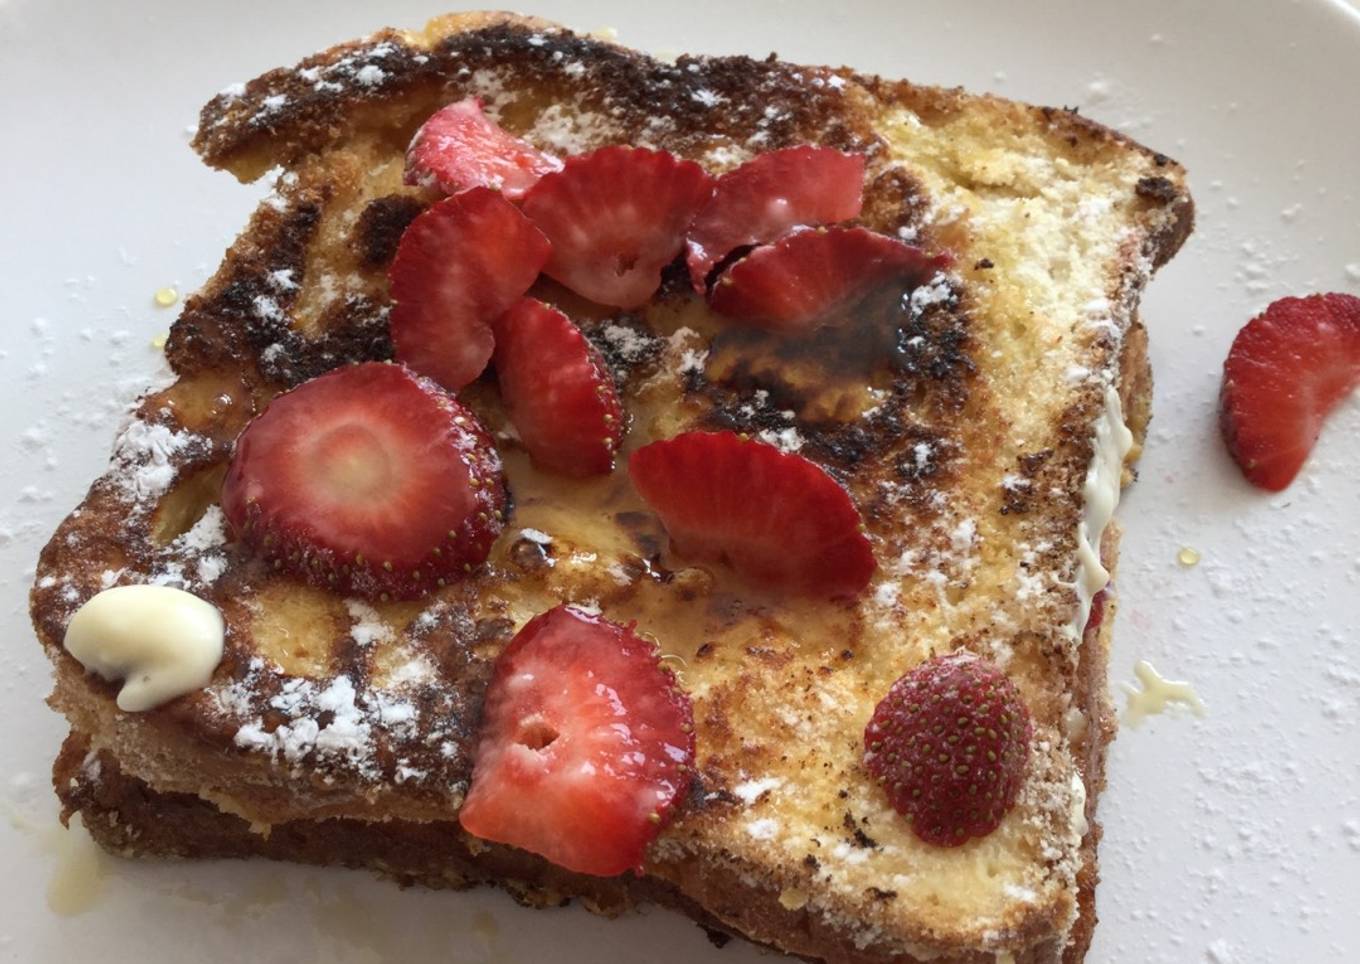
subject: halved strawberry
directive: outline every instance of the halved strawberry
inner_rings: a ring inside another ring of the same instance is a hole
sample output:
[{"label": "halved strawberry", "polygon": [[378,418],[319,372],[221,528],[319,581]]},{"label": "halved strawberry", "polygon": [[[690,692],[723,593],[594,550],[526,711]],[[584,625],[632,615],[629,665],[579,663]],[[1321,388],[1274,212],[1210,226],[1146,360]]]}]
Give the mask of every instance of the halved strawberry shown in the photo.
[{"label": "halved strawberry", "polygon": [[389,272],[390,293],[395,302],[389,319],[396,358],[454,392],[481,375],[495,348],[490,323],[519,299],[536,279],[549,254],[549,243],[532,223],[498,193],[486,188],[475,188],[440,201],[415,218],[403,234]]},{"label": "halved strawberry", "polygon": [[1033,730],[1031,715],[1019,690],[1000,668],[967,652],[957,651],[928,659],[896,681],[877,705],[864,733],[864,766],[884,787],[887,798],[897,812],[907,817],[916,836],[928,843],[944,847],[958,846],[973,838],[987,836],[996,829],[1015,804],[1028,767]]},{"label": "halved strawberry", "polygon": [[722,273],[709,296],[712,308],[722,314],[771,331],[792,334],[845,322],[864,298],[881,285],[898,284],[905,288],[917,286],[950,264],[948,256],[928,256],[921,250],[890,237],[857,227],[795,231],[773,244],[759,247]]},{"label": "halved strawberry", "polygon": [[376,598],[414,598],[464,574],[484,560],[503,525],[506,494],[498,453],[473,414],[434,384],[393,363],[366,363],[337,369],[276,397],[239,435],[223,486],[221,504],[235,537],[244,540],[271,563],[324,588]]},{"label": "halved strawberry", "polygon": [[629,308],[643,304],[659,287],[661,271],[680,251],[686,229],[712,192],[712,179],[698,164],[678,159],[666,152],[612,145],[589,154],[568,158],[562,171],[544,176],[524,197],[523,210],[552,242],[553,250],[545,272],[581,296],[604,305]]},{"label": "halved strawberry", "polygon": [[792,592],[831,597],[855,595],[867,585],[877,566],[859,514],[847,491],[813,462],[764,443],[747,440],[731,432],[690,432],[640,448],[630,457],[629,470],[637,490],[660,517],[679,554],[698,560],[726,561],[748,579]]},{"label": "halved strawberry", "polygon": [[533,852],[572,872],[608,876],[641,869],[646,849],[686,793],[692,779],[694,740],[690,701],[659,662],[654,648],[629,628],[565,605],[532,618],[499,656],[485,697],[481,732],[470,789],[458,818],[471,835]]},{"label": "halved strawberry", "polygon": [[613,377],[595,348],[565,314],[533,298],[523,298],[496,322],[495,368],[509,418],[536,465],[568,475],[583,476],[610,472],[625,429],[625,414]]},{"label": "halved strawberry", "polygon": [[557,158],[508,133],[484,114],[480,99],[472,97],[444,107],[429,118],[416,133],[406,153],[405,184],[437,187],[449,195],[473,187],[485,187],[500,191],[509,199],[518,199],[544,174],[561,169],[563,163]]},{"label": "halved strawberry", "polygon": [[857,217],[861,211],[865,162],[864,157],[822,147],[800,146],[761,154],[718,179],[711,199],[695,219],[687,237],[687,263],[695,290],[703,294],[710,271],[730,253],[743,246],[775,241],[794,227],[826,225]]},{"label": "halved strawberry", "polygon": [[1222,433],[1230,453],[1250,483],[1277,492],[1287,487],[1300,470],[1317,439],[1326,416],[1360,384],[1360,298],[1344,293],[1281,298],[1252,320],[1236,336],[1224,366],[1220,419]]}]

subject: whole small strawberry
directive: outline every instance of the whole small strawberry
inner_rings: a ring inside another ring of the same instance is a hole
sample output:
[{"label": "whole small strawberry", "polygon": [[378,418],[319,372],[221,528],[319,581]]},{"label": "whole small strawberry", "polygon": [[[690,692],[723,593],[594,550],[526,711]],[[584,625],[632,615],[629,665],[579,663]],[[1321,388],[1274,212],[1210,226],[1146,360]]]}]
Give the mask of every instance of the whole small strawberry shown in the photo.
[{"label": "whole small strawberry", "polygon": [[1026,770],[1032,735],[1031,717],[1016,687],[998,667],[971,654],[959,652],[929,659],[895,682],[876,709],[865,731],[865,766],[884,786],[893,808],[910,820],[914,834],[927,843],[948,848],[994,832],[1014,804]]}]

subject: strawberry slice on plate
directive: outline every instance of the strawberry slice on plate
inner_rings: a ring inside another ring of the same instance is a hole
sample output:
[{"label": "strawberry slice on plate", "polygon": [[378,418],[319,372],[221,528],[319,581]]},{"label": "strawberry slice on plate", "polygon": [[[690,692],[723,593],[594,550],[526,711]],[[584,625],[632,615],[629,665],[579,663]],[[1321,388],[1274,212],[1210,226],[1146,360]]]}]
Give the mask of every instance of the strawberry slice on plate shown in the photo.
[{"label": "strawberry slice on plate", "polygon": [[608,146],[592,153],[568,158],[562,171],[544,176],[524,197],[523,210],[552,242],[553,250],[545,272],[577,294],[600,304],[630,309],[642,305],[659,288],[662,269],[680,253],[686,229],[712,193],[713,179],[698,165],[663,152],[624,146]]},{"label": "strawberry slice on plate", "polygon": [[857,217],[862,208],[865,161],[862,155],[848,154],[831,148],[800,146],[761,154],[718,179],[711,199],[696,218],[687,237],[687,263],[695,290],[702,294],[713,267],[740,247],[775,241],[794,227],[832,224]]},{"label": "strawberry slice on plate", "polygon": [[747,440],[731,432],[690,432],[637,449],[630,458],[629,472],[638,491],[660,517],[679,555],[697,560],[724,561],[752,581],[795,593],[833,597],[852,597],[866,586],[877,566],[858,512],[847,491],[812,461],[761,442]]},{"label": "strawberry slice on plate", "polygon": [[654,647],[628,628],[568,606],[560,606],[530,620],[499,656],[486,695],[470,790],[458,816],[463,828],[473,836],[526,849],[574,872],[607,877],[642,867],[645,851],[687,791],[692,778],[694,739],[690,699],[677,688],[673,674],[660,666]]},{"label": "strawberry slice on plate", "polygon": [[504,130],[484,113],[480,99],[473,97],[446,106],[430,117],[417,132],[408,148],[406,156],[405,183],[409,185],[435,186],[449,195],[478,186],[500,191],[510,200],[518,199],[545,174],[561,169],[562,161]]},{"label": "strawberry slice on plate", "polygon": [[1281,298],[1252,320],[1236,336],[1225,363],[1221,393],[1220,426],[1229,451],[1250,483],[1271,491],[1283,490],[1295,478],[1314,446],[1327,415],[1360,384],[1360,298],[1344,293]]},{"label": "strawberry slice on plate", "polygon": [[596,349],[565,314],[533,298],[523,298],[495,323],[496,347],[494,358],[500,390],[510,419],[535,464],[574,477],[610,472],[625,429],[625,415],[614,380]]},{"label": "strawberry slice on plate", "polygon": [[473,414],[434,384],[399,365],[373,362],[345,367],[307,382],[278,397],[239,434],[224,483],[220,503],[235,536],[254,548],[267,562],[323,588],[377,599],[418,597],[481,564],[502,527],[507,497],[498,453]]},{"label": "strawberry slice on plate", "polygon": [[898,285],[905,289],[921,284],[951,263],[947,256],[928,256],[920,249],[884,235],[857,227],[794,231],[773,244],[758,247],[726,270],[718,279],[709,297],[714,311],[754,326],[785,334],[803,333],[820,327],[844,323],[864,299],[883,285]]},{"label": "strawberry slice on plate", "polygon": [[390,331],[397,359],[455,392],[478,377],[490,361],[495,345],[490,323],[524,295],[549,257],[549,243],[518,209],[489,188],[475,188],[438,202],[415,218],[403,234],[389,272],[390,293],[395,303],[390,316]]}]

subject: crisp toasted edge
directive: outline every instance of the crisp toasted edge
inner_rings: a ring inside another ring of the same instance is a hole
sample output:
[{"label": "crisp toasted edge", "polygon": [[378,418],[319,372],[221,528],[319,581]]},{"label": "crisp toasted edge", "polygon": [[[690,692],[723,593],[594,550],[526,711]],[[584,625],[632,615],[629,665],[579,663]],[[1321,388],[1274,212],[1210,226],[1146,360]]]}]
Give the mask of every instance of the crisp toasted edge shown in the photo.
[{"label": "crisp toasted edge", "polygon": [[[72,731],[54,765],[53,779],[66,821],[77,813],[98,845],[124,857],[171,857],[201,859],[262,857],[299,863],[367,869],[402,884],[459,889],[485,884],[502,887],[524,906],[549,907],[574,899],[593,912],[613,916],[649,902],[685,913],[708,931],[745,937],[784,950],[790,933],[800,933],[798,953],[844,964],[878,964],[889,959],[907,963],[915,959],[858,949],[844,933],[810,928],[810,919],[780,907],[777,890],[745,885],[724,868],[692,868],[706,878],[701,901],[676,884],[653,877],[598,878],[569,874],[530,854],[501,846],[480,846],[453,821],[414,824],[406,821],[300,820],[261,829],[191,794],[163,793],[120,771],[116,759],[106,751],[90,754],[88,736]],[[1101,829],[1094,816],[1103,770],[1105,743],[1114,730],[1107,708],[1097,729],[1102,739],[1092,741],[1087,768],[1089,831],[1082,845],[1082,866],[1078,874],[1078,918],[1065,949],[1046,943],[1014,958],[1020,964],[1059,961],[1078,964],[1084,957],[1096,924],[1095,887],[1098,878],[1096,856]],[[961,964],[994,958],[968,954],[935,958],[936,964]],[[1104,687],[1103,654],[1089,663],[1093,685]],[[1098,652],[1108,646],[1109,628],[1091,641]]]},{"label": "crisp toasted edge", "polygon": [[[650,877],[599,878],[568,873],[531,854],[470,839],[454,821],[423,822],[343,819],[295,820],[262,829],[194,795],[160,792],[122,771],[109,751],[90,752],[90,737],[73,730],[54,764],[53,779],[66,821],[77,812],[96,841],[110,852],[131,857],[237,858],[262,857],[301,863],[366,868],[400,883],[460,889],[483,884],[503,887],[525,906],[549,907],[574,898],[591,911],[612,916],[648,902],[679,910],[710,931],[730,933],[794,953],[841,964],[882,964],[884,960],[911,961],[874,947],[858,948],[847,933],[826,927],[804,913],[783,909],[776,886],[747,884],[729,867],[694,864],[679,882]],[[1112,597],[1100,628],[1083,639],[1077,700],[1089,723],[1078,760],[1087,795],[1086,814],[1090,829],[1082,841],[1077,900],[1078,915],[1065,946],[1044,942],[1015,957],[1017,964],[1081,964],[1097,924],[1095,889],[1099,878],[1097,852],[1102,830],[1095,813],[1105,784],[1106,751],[1117,730],[1107,687],[1109,649],[1118,606]],[[1137,447],[1145,438],[1151,384],[1144,331],[1137,323],[1124,343],[1121,385]],[[933,958],[939,964],[970,964],[994,957],[969,952]],[[1106,555],[1114,569],[1120,534],[1112,526],[1105,539]]]},{"label": "crisp toasted edge", "polygon": [[[1173,254],[1189,233],[1193,221],[1188,196],[1181,191],[1175,205],[1180,209],[1177,216],[1166,219],[1164,232],[1149,238],[1147,252],[1155,266],[1162,264]],[[1113,142],[1136,149],[1155,159],[1159,168],[1165,166],[1174,181],[1181,181],[1183,173],[1178,167],[1118,134],[1091,122],[1062,112],[1046,112],[1045,116],[1052,123],[1059,126],[1070,125],[1074,137],[1080,135]],[[479,29],[490,25],[507,24],[531,26],[535,29],[553,27],[540,21],[529,21],[508,15],[476,14],[450,20],[459,22],[459,29]],[[1083,843],[1084,872],[1089,867],[1093,887],[1094,869],[1094,840]],[[929,95],[939,97],[942,103],[962,95],[954,91],[930,90]],[[1082,904],[1083,912],[1074,935],[1083,932],[1088,902]],[[882,960],[881,954],[869,957],[843,958],[829,958],[851,960]],[[996,99],[978,98],[976,100],[990,100],[1016,108],[1020,106]],[[342,111],[346,109],[343,101],[332,105],[332,109]],[[759,935],[759,927],[747,925],[746,930]],[[1079,877],[1079,886],[1084,895],[1087,888]],[[1101,637],[1108,639],[1108,628],[1102,628]],[[1087,846],[1091,850],[1090,860],[1084,859]],[[1089,791],[1087,799],[1094,800],[1095,793]],[[788,926],[786,922],[779,922],[779,929]],[[1176,185],[1168,181],[1174,195]],[[1104,685],[1103,669],[1099,684]],[[1089,941],[1089,928],[1085,928],[1086,938]],[[1148,190],[1156,190],[1156,185],[1151,185]],[[317,821],[301,821],[298,823],[313,823]],[[1041,108],[1024,108],[1031,110],[1044,110]],[[1090,714],[1092,719],[1096,719],[1098,714]],[[1068,959],[1080,960],[1080,955]],[[210,162],[219,163],[209,156]]]}]

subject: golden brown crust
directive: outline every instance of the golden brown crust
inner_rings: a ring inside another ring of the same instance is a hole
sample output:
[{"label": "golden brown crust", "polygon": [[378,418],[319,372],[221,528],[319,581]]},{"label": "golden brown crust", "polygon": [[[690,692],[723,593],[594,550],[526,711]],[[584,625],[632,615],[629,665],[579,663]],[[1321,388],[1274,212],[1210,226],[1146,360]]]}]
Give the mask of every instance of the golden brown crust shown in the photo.
[{"label": "golden brown crust", "polygon": [[[456,822],[365,821],[342,819],[291,821],[258,833],[249,823],[192,794],[161,793],[123,772],[111,753],[90,753],[88,738],[72,731],[54,765],[53,784],[62,803],[64,822],[77,813],[95,841],[111,853],[127,857],[170,857],[194,859],[262,858],[369,870],[400,884],[455,889],[497,885],[527,907],[555,907],[574,900],[593,912],[612,917],[649,903],[683,912],[707,930],[727,935],[780,934],[778,949],[832,964],[882,964],[885,958],[878,950],[857,948],[844,933],[827,928],[812,916],[780,907],[777,893],[763,893],[722,867],[692,870],[705,878],[680,887],[655,877],[599,878],[570,874],[526,852],[494,845],[471,845]],[[1050,944],[1040,944],[1015,957],[1017,964],[1056,964],[1062,951]],[[932,958],[933,964],[995,964],[991,953],[961,953]],[[1083,920],[1088,914],[1094,890],[1082,888]],[[1069,953],[1061,957],[1065,964],[1081,961]],[[912,964],[916,959],[898,956],[895,961]]]},{"label": "golden brown crust", "polygon": [[[800,772],[784,751],[798,740],[784,718],[814,714],[831,691],[858,707],[914,657],[905,642],[896,665],[877,652],[864,614],[834,615],[835,650],[811,655],[788,637],[801,617],[749,611],[698,570],[667,571],[662,537],[637,505],[619,505],[613,519],[630,543],[617,578],[595,570],[562,575],[571,545],[549,551],[506,539],[484,572],[425,611],[386,607],[380,617],[436,669],[429,691],[383,690],[388,650],[364,647],[342,601],[305,593],[228,543],[219,580],[191,581],[205,559],[172,540],[200,517],[236,430],[277,391],[347,361],[387,358],[385,265],[396,233],[431,197],[400,184],[400,154],[416,125],[441,103],[495,88],[505,126],[541,140],[554,104],[600,125],[577,135],[582,148],[615,141],[656,145],[722,169],[747,151],[815,141],[870,155],[865,223],[961,254],[960,272],[909,322],[912,353],[880,387],[888,396],[875,415],[847,427],[825,413],[864,385],[852,364],[826,345],[767,351],[732,332],[713,337],[706,368],[688,373],[673,396],[654,388],[681,348],[675,320],[580,316],[631,394],[663,427],[718,426],[762,434],[795,428],[804,451],[847,482],[886,561],[948,551],[959,516],[940,496],[975,511],[997,546],[1023,536],[1036,546],[1034,572],[1054,577],[1023,628],[1005,631],[969,616],[931,646],[1012,646],[1036,716],[1060,749],[1033,781],[1060,790],[1074,757],[1093,813],[1112,725],[1103,686],[1110,619],[1077,659],[1062,622],[1073,607],[1072,552],[1101,390],[1098,378],[1057,397],[1065,407],[1000,471],[987,460],[1005,447],[1017,402],[979,346],[1026,322],[982,301],[992,279],[1011,266],[990,263],[967,224],[940,218],[927,178],[879,126],[905,116],[932,129],[978,121],[989,136],[1075,169],[1117,167],[1135,177],[1113,193],[1129,243],[1099,263],[1111,320],[1065,350],[1095,375],[1117,372],[1135,432],[1146,417],[1145,341],[1131,314],[1147,277],[1189,234],[1192,208],[1178,166],[1074,114],[819,68],[740,58],[683,58],[674,66],[543,23],[490,13],[445,17],[418,36],[386,31],[264,76],[206,106],[195,145],[208,161],[247,179],[277,164],[289,169],[205,289],[188,302],[166,349],[181,382],[141,404],[139,424],[188,438],[170,460],[175,484],[154,506],[126,499],[131,459],[98,483],[44,551],[31,606],[40,636],[59,667],[55,704],[125,771],[120,787],[146,777],[156,789],[71,800],[94,812],[136,807],[185,815],[168,847],[209,855],[211,845],[293,859],[373,865],[379,852],[414,856],[430,821],[447,825],[461,798],[486,668],[526,607],[588,599],[630,618],[663,593],[667,618],[709,598],[705,629],[732,639],[677,653],[702,680],[710,660],[744,659],[740,673],[718,678],[701,701],[702,787],[672,836],[698,848],[652,861],[653,880],[626,888],[569,878],[529,858],[433,851],[436,865],[412,864],[411,879],[496,880],[522,894],[580,894],[602,906],[621,906],[639,894],[696,906],[735,930],[804,954],[854,963],[899,959],[912,946],[954,961],[991,961],[990,948],[1017,948],[1017,961],[1079,960],[1094,924],[1095,827],[1052,874],[1074,873],[1070,888],[1008,912],[986,931],[973,919],[921,924],[858,892],[822,913],[786,910],[779,898],[816,876],[798,863],[729,852],[744,812],[732,790],[752,772]],[[110,686],[88,676],[59,646],[70,610],[110,580],[183,577],[228,615],[228,657],[212,687],[143,715],[116,714]],[[317,688],[343,675],[372,719],[372,741],[355,757],[288,756],[289,710],[313,711]],[[326,656],[271,649],[280,666],[256,665],[271,612],[299,607],[325,631]],[[909,580],[902,599],[918,611],[964,602],[975,575],[946,558],[939,599]],[[194,793],[291,829],[268,846]],[[783,694],[764,744],[754,738],[752,695],[769,688]],[[414,732],[381,726],[383,701],[401,698],[422,722]],[[858,789],[855,723],[830,779]],[[943,174],[986,198],[998,189],[987,169],[948,169]],[[1061,801],[1031,802],[1038,834],[1063,833]],[[833,847],[856,816],[837,802],[828,824],[809,827]],[[1059,731],[1069,701],[1086,711],[1088,737],[1068,744]],[[494,392],[482,384],[467,399],[493,428],[501,423]],[[670,280],[657,315],[685,310],[680,275]],[[761,412],[749,405],[753,385],[777,392],[779,407]],[[393,818],[387,825],[322,820],[330,816]],[[888,929],[882,940],[851,933],[853,923]],[[344,279],[343,298],[325,297],[335,277]],[[525,497],[519,519],[533,518],[533,496]],[[994,478],[982,496],[969,483]],[[435,736],[430,720],[454,720]]]}]

